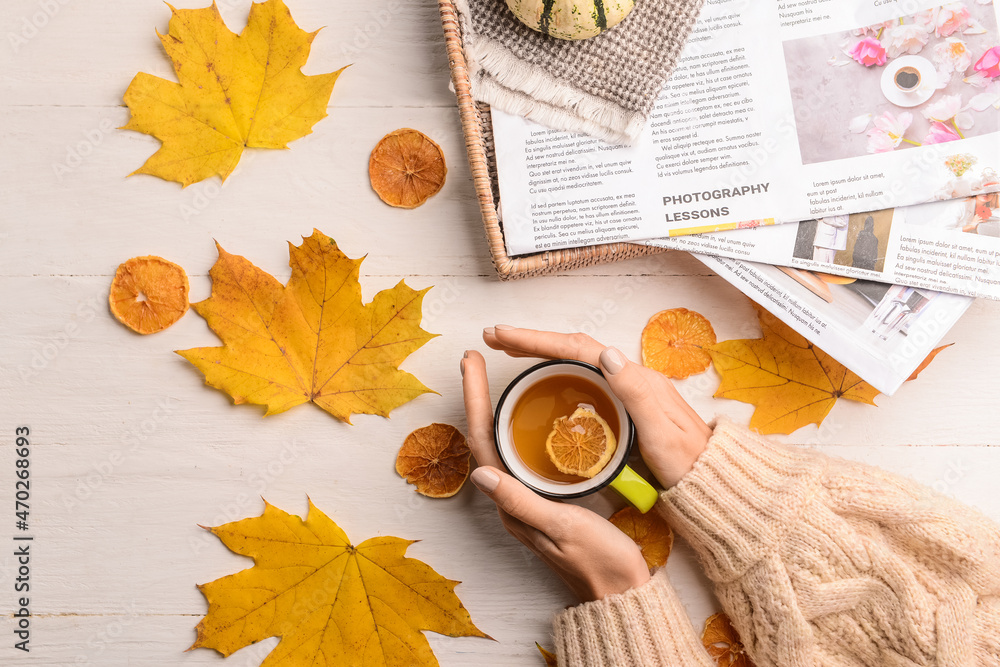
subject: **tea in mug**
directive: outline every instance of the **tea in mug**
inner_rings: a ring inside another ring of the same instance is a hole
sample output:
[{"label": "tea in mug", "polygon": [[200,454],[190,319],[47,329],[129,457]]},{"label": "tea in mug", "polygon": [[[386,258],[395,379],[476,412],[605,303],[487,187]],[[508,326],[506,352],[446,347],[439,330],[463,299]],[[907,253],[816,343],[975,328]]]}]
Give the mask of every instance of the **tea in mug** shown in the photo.
[{"label": "tea in mug", "polygon": [[570,415],[582,406],[591,406],[594,412],[606,421],[617,441],[621,441],[620,424],[616,407],[606,392],[595,383],[585,378],[574,375],[553,375],[544,378],[531,385],[518,399],[511,413],[510,434],[514,449],[524,465],[540,476],[552,481],[570,484],[588,481],[583,477],[564,473],[558,470],[546,452],[546,442],[556,420]]}]

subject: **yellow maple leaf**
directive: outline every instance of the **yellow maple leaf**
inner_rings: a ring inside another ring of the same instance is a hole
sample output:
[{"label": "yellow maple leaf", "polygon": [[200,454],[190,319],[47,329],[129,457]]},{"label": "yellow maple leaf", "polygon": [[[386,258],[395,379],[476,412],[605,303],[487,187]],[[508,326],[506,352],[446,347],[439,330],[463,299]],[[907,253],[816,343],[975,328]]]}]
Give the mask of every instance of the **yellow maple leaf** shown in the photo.
[{"label": "yellow maple leaf", "polygon": [[208,529],[235,553],[253,558],[254,567],[199,586],[210,608],[197,627],[197,639],[191,648],[208,647],[226,656],[243,647],[270,637],[280,637],[280,642],[262,663],[262,667],[313,665],[345,665],[370,667],[437,666],[437,661],[422,631],[427,630],[450,636],[488,637],[472,623],[470,615],[453,591],[459,582],[445,579],[424,562],[404,556],[412,542],[395,537],[376,537],[354,546],[341,528],[310,502],[306,521],[265,503],[264,514]]},{"label": "yellow maple leaf", "polygon": [[711,355],[714,364],[722,379],[714,397],[734,399],[755,405],[756,409],[750,421],[750,427],[764,434],[780,433],[788,434],[810,423],[821,424],[838,399],[843,398],[873,405],[878,391],[775,317],[754,304],[764,337],[757,339],[730,340],[706,348]]},{"label": "yellow maple leaf", "polygon": [[158,34],[162,44],[172,62],[179,84],[141,72],[134,77],[123,98],[133,115],[123,128],[155,136],[163,144],[135,173],[151,174],[186,186],[218,174],[224,181],[235,168],[245,148],[287,148],[287,143],[311,133],[313,125],[327,115],[326,108],[335,83],[342,70],[310,77],[302,74],[316,32],[308,33],[298,28],[282,0],[269,0],[251,5],[247,26],[239,36],[228,30],[215,4],[204,9],[180,10],[171,7],[172,14],[167,35]]},{"label": "yellow maple leaf", "polygon": [[241,256],[229,254],[219,246],[219,258],[211,270],[212,294],[207,300],[191,305],[223,342],[224,347],[208,347],[177,351],[205,375],[206,383],[229,394],[236,404],[247,403],[266,405],[268,416],[310,401],[348,424],[353,413],[387,416],[391,410],[431,390],[397,366],[410,354],[435,336],[420,328],[422,299],[427,290],[412,290],[402,280],[394,287],[380,291],[369,304],[363,304],[358,279],[361,260],[352,260],[341,252],[333,239],[316,230],[299,246],[289,245],[291,276],[286,287]]}]

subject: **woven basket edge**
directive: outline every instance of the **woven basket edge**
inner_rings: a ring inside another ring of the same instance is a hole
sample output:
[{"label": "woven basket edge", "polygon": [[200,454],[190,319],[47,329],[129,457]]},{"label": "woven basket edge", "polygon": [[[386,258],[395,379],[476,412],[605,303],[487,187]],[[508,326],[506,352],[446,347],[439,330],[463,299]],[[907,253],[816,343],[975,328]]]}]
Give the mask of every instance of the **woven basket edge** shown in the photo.
[{"label": "woven basket edge", "polygon": [[507,253],[491,185],[491,175],[482,132],[471,92],[471,86],[457,11],[452,0],[438,0],[449,61],[449,67],[458,105],[468,158],[492,261],[501,281],[511,280],[665,252],[666,249],[629,243],[616,243],[550,251],[511,258]]}]

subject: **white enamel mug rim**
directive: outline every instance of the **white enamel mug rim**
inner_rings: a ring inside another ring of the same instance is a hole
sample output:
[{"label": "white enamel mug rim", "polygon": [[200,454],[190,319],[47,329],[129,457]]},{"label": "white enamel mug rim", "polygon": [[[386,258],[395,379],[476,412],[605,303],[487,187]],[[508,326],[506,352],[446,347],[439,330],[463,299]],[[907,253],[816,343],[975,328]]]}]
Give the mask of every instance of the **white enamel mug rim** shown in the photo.
[{"label": "white enamel mug rim", "polygon": [[[550,498],[569,499],[583,497],[611,484],[625,468],[635,437],[634,425],[621,400],[614,394],[599,368],[590,364],[575,360],[559,359],[542,362],[527,369],[510,382],[500,397],[495,412],[494,440],[498,455],[510,474],[537,493]],[[514,406],[528,388],[541,379],[556,375],[572,375],[591,381],[605,392],[616,409],[621,431],[616,451],[608,465],[592,479],[576,483],[565,483],[555,482],[539,475],[525,465],[515,450],[510,433],[510,419]]]}]

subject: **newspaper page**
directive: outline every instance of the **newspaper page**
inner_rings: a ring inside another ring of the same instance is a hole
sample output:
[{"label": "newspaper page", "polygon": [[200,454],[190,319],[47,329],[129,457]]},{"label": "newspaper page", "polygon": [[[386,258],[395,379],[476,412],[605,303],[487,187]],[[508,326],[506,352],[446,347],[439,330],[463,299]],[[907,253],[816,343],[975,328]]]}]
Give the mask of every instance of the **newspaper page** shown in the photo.
[{"label": "newspaper page", "polygon": [[994,193],[902,208],[808,220],[799,223],[739,231],[659,239],[645,242],[652,245],[802,269],[850,278],[878,281],[971,296],[1000,300],[1000,196]]},{"label": "newspaper page", "polygon": [[996,4],[971,0],[944,5],[919,1],[791,0],[768,2],[713,0],[707,2],[691,37],[638,142],[633,146],[613,146],[586,136],[548,129],[523,118],[495,111],[493,115],[501,215],[509,255],[594,244],[648,239],[884,209],[990,191],[989,173],[1000,167],[1000,66],[995,65],[998,41]]},{"label": "newspaper page", "polygon": [[974,300],[970,297],[896,285],[853,279],[833,280],[827,276],[797,269],[789,269],[700,254],[693,255],[746,295],[886,395],[892,395],[936,346]]}]

